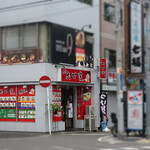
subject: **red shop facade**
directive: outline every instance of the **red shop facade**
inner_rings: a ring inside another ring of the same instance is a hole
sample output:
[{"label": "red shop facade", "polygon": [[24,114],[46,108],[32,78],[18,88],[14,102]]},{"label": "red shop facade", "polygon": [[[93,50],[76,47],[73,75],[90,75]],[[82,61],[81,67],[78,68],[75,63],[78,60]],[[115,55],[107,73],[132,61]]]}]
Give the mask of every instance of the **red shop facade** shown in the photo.
[{"label": "red shop facade", "polygon": [[62,113],[60,110],[57,114],[53,114],[53,123],[64,122],[65,124],[65,130],[75,128],[83,128],[84,120],[84,116],[86,113],[86,107],[87,105],[91,105],[92,97],[92,90],[91,75],[91,71],[87,70],[81,70],[66,68],[59,68],[58,71],[58,83],[57,83],[54,85],[52,85],[52,103],[56,103],[62,107]]}]

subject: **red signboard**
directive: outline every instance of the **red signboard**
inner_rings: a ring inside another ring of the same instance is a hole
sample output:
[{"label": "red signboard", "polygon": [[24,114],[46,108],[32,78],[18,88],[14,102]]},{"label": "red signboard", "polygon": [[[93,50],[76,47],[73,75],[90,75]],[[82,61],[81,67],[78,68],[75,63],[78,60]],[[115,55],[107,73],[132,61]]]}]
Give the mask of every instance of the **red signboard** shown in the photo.
[{"label": "red signboard", "polygon": [[73,69],[69,69],[61,68],[61,81],[71,82],[84,83],[91,83],[91,71],[77,70]]},{"label": "red signboard", "polygon": [[102,79],[106,79],[107,72],[106,71],[106,59],[104,58],[102,59],[100,59],[100,78]]},{"label": "red signboard", "polygon": [[45,88],[49,86],[51,83],[51,81],[49,77],[47,76],[42,76],[39,81],[40,85]]}]

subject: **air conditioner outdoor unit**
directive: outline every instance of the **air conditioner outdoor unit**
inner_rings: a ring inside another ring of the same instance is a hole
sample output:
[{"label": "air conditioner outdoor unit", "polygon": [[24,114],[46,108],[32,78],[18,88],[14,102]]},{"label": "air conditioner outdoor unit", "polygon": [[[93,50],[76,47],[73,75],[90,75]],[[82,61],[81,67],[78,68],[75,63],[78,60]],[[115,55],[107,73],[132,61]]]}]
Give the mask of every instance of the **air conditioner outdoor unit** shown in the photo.
[{"label": "air conditioner outdoor unit", "polygon": [[84,130],[92,131],[91,130],[91,116],[89,115],[84,115]]},{"label": "air conditioner outdoor unit", "polygon": [[90,106],[86,106],[86,115],[95,115],[95,107],[91,105]]},{"label": "air conditioner outdoor unit", "polygon": [[98,130],[98,120],[96,115],[91,115],[91,130]]}]

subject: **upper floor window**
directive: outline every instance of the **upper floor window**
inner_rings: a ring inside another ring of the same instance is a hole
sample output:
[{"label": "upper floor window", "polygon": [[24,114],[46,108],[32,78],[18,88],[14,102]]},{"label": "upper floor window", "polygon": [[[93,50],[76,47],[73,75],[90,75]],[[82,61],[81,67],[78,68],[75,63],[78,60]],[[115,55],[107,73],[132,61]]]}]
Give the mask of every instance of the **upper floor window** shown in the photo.
[{"label": "upper floor window", "polygon": [[77,0],[80,2],[86,3],[87,4],[92,5],[92,0]]},{"label": "upper floor window", "polygon": [[105,57],[107,60],[108,64],[108,68],[111,69],[115,69],[116,67],[116,51],[115,50],[105,49]]},{"label": "upper floor window", "polygon": [[115,7],[109,4],[106,4],[105,2],[104,7],[104,18],[105,20],[110,22],[115,23]]},{"label": "upper floor window", "polygon": [[17,26],[11,27],[7,27],[3,29],[3,44],[2,48],[6,50],[12,49],[16,49],[29,48],[37,47],[37,29],[36,24],[30,24],[32,25]]}]

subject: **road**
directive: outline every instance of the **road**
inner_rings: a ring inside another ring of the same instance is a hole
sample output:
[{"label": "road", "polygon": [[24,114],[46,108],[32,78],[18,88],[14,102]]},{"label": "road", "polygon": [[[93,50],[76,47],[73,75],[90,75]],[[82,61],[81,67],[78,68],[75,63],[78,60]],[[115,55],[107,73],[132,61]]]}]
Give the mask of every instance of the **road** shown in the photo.
[{"label": "road", "polygon": [[119,140],[115,138],[109,133],[102,133],[104,132],[99,133],[95,132],[96,133],[88,133],[84,134],[80,133],[76,134],[60,134],[58,133],[54,135],[43,134],[34,136],[27,136],[23,137],[23,136],[14,137],[8,138],[10,137],[1,137],[0,140],[0,150],[150,150],[150,140],[146,140],[141,138],[137,138],[136,140],[131,138],[123,140]]}]

